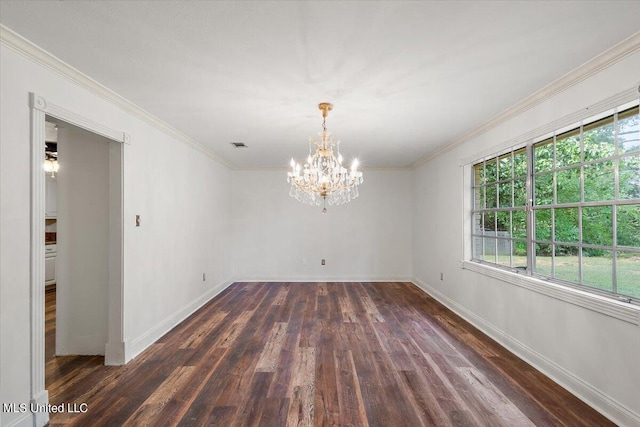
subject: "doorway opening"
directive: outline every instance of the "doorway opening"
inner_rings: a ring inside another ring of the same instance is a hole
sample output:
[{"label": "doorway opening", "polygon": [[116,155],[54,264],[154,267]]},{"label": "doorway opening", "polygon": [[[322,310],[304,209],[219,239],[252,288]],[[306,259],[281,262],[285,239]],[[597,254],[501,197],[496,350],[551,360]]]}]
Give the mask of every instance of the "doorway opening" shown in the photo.
[{"label": "doorway opening", "polygon": [[77,382],[80,372],[87,372],[87,367],[104,364],[108,330],[109,246],[110,164],[112,158],[117,161],[117,156],[111,156],[110,151],[119,151],[120,144],[61,120],[45,115],[45,170],[46,174],[45,205],[45,383],[52,404],[58,404],[58,396],[64,384],[73,378]]},{"label": "doorway opening", "polygon": [[[50,356],[45,337],[47,328],[55,327],[55,354],[99,355],[104,364],[113,365],[126,363],[123,318],[123,170],[124,145],[130,141],[126,133],[113,130],[82,115],[55,105],[36,93],[30,93],[31,119],[31,266],[30,285],[31,305],[30,309],[31,325],[31,401],[39,406],[49,404],[49,396],[45,384],[45,359]],[[59,169],[56,173],[57,188],[56,215],[52,218],[50,206],[47,206],[48,186],[45,169],[45,146],[47,121],[68,133],[65,142],[57,141]],[[47,296],[45,290],[45,279],[52,280],[45,270],[46,233],[53,233],[51,220],[55,218],[56,241],[56,289]],[[52,314],[52,304],[46,312],[46,296],[55,298],[53,302],[57,316],[54,323],[45,324],[47,315]],[[48,420],[48,412],[34,412],[33,417],[34,425],[44,425]],[[90,197],[93,191],[101,195],[97,198]],[[79,286],[83,283],[90,283],[83,290]],[[90,268],[83,268],[84,262],[89,262]],[[65,160],[70,168],[65,170]],[[85,144],[92,139],[93,145]]]}]

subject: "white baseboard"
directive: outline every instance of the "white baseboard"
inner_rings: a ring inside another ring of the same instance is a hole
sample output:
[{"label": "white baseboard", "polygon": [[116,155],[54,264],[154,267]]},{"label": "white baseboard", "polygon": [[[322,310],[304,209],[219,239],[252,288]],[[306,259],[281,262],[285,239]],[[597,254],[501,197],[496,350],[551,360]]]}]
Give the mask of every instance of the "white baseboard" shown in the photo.
[{"label": "white baseboard", "polygon": [[[11,422],[11,424],[7,424],[6,423],[7,427],[33,427],[34,425],[33,415],[29,412],[23,414],[21,414],[19,418]],[[0,417],[0,425],[2,425],[2,420]],[[42,426],[45,424],[39,424],[36,426]]]},{"label": "white baseboard", "polygon": [[130,346],[124,345],[125,364],[127,363],[176,326],[233,283],[234,281],[230,280],[226,280],[215,286],[203,295],[168,317],[142,335],[132,340]]},{"label": "white baseboard", "polygon": [[237,279],[233,282],[265,282],[288,283],[315,283],[322,282],[320,283],[337,282],[412,282],[413,278],[382,278],[376,277],[372,278],[352,277],[328,277],[302,277],[284,278],[280,277],[264,278],[265,277],[257,278],[253,278]]},{"label": "white baseboard", "polygon": [[549,359],[504,332],[431,286],[413,277],[412,282],[426,293],[469,322],[504,347],[540,371],[615,423],[621,426],[640,426],[640,415],[621,404]]},{"label": "white baseboard", "polygon": [[[38,426],[42,426],[46,425],[49,421],[49,412],[37,412],[33,414],[34,420],[33,425]],[[40,407],[49,403],[48,391],[44,390],[34,397],[34,402]]]},{"label": "white baseboard", "polygon": [[129,347],[129,344],[125,342],[118,342],[114,343],[107,343],[105,346],[105,366],[116,366],[125,364],[126,362],[127,347]]},{"label": "white baseboard", "polygon": [[[25,412],[20,414],[20,417],[7,424],[7,427],[41,427],[46,425],[49,421],[49,413],[45,411],[31,412],[31,404],[27,403],[28,406]],[[49,403],[48,398],[48,391],[44,390],[33,398],[33,403],[40,407],[45,407]],[[0,417],[0,425],[4,424]]]},{"label": "white baseboard", "polygon": [[80,355],[91,356],[97,355],[104,356],[105,354],[105,345],[95,341],[96,337],[92,335],[88,335],[86,336],[74,336],[66,339],[58,345],[56,342],[56,356]]}]

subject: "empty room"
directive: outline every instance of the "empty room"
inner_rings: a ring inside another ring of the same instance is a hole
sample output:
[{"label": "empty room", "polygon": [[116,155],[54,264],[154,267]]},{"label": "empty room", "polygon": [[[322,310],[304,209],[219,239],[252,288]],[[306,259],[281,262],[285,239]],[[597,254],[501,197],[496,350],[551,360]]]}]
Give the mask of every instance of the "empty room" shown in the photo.
[{"label": "empty room", "polygon": [[640,425],[640,1],[0,1],[0,426],[636,426]]}]

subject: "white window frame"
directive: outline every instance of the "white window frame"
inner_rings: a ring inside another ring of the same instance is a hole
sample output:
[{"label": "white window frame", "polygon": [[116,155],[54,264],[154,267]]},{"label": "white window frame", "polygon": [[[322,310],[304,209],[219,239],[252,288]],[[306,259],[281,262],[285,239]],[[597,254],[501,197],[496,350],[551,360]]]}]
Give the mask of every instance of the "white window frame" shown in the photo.
[{"label": "white window frame", "polygon": [[[534,144],[570,128],[580,126],[582,122],[595,117],[613,113],[615,108],[622,107],[619,111],[639,103],[638,94],[639,86],[616,95],[599,103],[562,118],[498,146],[462,160],[463,198],[463,239],[461,268],[469,270],[573,304],[599,312],[635,325],[640,325],[640,307],[637,300],[629,298],[619,299],[594,292],[589,288],[580,285],[572,286],[549,279],[531,274],[534,241],[532,237],[533,229],[532,224],[528,224],[529,271],[518,271],[473,260],[473,247],[472,198],[474,175],[473,165],[486,159],[498,157],[506,153],[523,148],[527,149],[530,162],[532,148]],[[530,190],[532,186],[530,173],[527,173],[527,200],[531,199]],[[528,221],[531,216],[527,215]]]}]

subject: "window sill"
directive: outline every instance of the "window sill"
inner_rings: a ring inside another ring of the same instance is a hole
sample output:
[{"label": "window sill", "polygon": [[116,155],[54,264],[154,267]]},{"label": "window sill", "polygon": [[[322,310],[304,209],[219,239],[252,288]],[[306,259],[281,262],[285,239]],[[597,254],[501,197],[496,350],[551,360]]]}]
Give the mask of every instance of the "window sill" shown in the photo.
[{"label": "window sill", "polygon": [[564,286],[543,280],[504,270],[476,262],[468,261],[462,261],[462,268],[500,280],[559,300],[585,308],[636,325],[640,325],[640,307],[624,302],[615,300],[569,287]]}]

